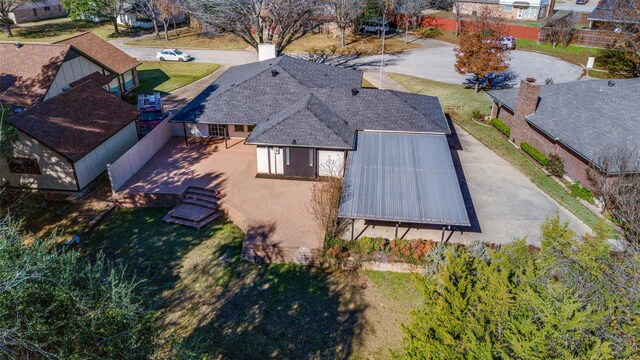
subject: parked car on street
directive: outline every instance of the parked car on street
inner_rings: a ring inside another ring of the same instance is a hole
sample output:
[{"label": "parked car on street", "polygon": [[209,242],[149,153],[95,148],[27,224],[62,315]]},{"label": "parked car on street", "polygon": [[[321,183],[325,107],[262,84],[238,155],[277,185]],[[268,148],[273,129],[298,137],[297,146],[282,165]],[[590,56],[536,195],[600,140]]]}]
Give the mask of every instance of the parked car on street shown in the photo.
[{"label": "parked car on street", "polygon": [[499,41],[505,50],[512,50],[516,49],[516,41],[514,37],[512,36],[503,36]]},{"label": "parked car on street", "polygon": [[588,0],[576,0],[575,4],[578,5],[584,5],[588,3],[590,1]]},{"label": "parked car on street", "polygon": [[364,34],[375,34],[379,36],[383,33],[383,29],[386,36],[387,35],[392,35],[396,33],[396,30],[388,20],[383,23],[382,19],[376,20],[369,20],[359,28],[359,33]]},{"label": "parked car on street", "polygon": [[161,61],[178,61],[180,62],[189,61],[193,59],[190,54],[181,51],[177,49],[166,49],[156,53],[156,58]]}]

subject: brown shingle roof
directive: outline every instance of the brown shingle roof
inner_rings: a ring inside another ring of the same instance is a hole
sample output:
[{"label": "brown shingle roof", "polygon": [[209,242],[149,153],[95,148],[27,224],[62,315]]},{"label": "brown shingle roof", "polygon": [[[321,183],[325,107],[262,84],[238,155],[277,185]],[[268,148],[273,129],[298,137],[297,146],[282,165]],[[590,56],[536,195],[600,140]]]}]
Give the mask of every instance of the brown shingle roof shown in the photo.
[{"label": "brown shingle roof", "polygon": [[117,75],[109,73],[110,74],[102,74],[99,72],[95,72],[91,74],[73,82],[69,84],[72,88],[83,83],[87,81],[92,81],[100,86],[104,86],[110,83]]},{"label": "brown shingle roof", "polygon": [[72,46],[82,53],[95,60],[113,72],[121,74],[142,64],[134,58],[130,56],[111,44],[90,32],[87,32],[58,42],[55,44],[67,44]]},{"label": "brown shingle roof", "polygon": [[18,46],[14,43],[0,43],[0,94],[4,93],[2,100],[17,106],[27,107],[36,104],[43,99],[51,85],[65,57],[70,49],[70,45],[60,44],[55,45],[49,44],[22,44]]},{"label": "brown shingle roof", "polygon": [[86,81],[57,96],[43,102],[11,117],[8,121],[21,131],[45,145],[73,162],[78,161],[132,122],[136,120],[139,114],[135,107],[121,100],[115,95],[108,92],[92,81]]}]

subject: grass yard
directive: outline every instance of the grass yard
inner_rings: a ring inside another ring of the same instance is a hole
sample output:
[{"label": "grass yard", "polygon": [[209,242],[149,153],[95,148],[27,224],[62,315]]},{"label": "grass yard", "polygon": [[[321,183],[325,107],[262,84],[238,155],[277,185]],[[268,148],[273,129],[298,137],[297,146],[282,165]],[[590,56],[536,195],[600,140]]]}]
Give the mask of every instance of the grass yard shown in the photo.
[{"label": "grass yard", "polygon": [[169,41],[164,40],[163,34],[161,34],[161,39],[155,39],[153,35],[148,35],[126,42],[125,45],[136,46],[144,46],[165,48],[170,47],[184,49],[205,49],[228,50],[243,50],[249,47],[249,45],[237,37],[231,34],[211,35],[197,33],[189,29],[184,28],[169,32]]},{"label": "grass yard", "polygon": [[470,115],[473,110],[477,109],[484,113],[489,113],[491,103],[484,93],[474,93],[472,89],[466,89],[463,85],[447,84],[399,74],[389,74],[390,77],[412,92],[428,95],[438,96],[444,109],[450,116],[454,122],[472,135],[486,146],[508,161],[528,177],[533,183],[583,221],[593,229],[599,224],[599,218],[590,211],[560,185],[548,176],[523,153],[509,142],[494,128],[480,124],[472,120]]},{"label": "grass yard", "polygon": [[173,90],[180,88],[211,74],[220,68],[220,65],[214,64],[186,62],[145,62],[137,68],[140,80],[140,85],[135,92],[148,94],[154,92],[167,93]]},{"label": "grass yard", "polygon": [[103,39],[109,39],[133,35],[142,32],[147,32],[143,30],[128,29],[121,26],[119,35],[115,35],[113,26],[110,22],[98,23],[81,21],[75,22],[69,19],[65,21],[52,21],[50,22],[44,21],[36,25],[15,27],[12,30],[14,37],[8,37],[5,30],[0,28],[0,41],[43,42],[54,42],[62,40],[82,32],[90,31]]},{"label": "grass yard", "polygon": [[390,348],[398,349],[402,338],[400,323],[409,321],[410,310],[419,304],[414,275],[367,272],[346,272],[292,265],[256,265],[239,260],[243,234],[233,223],[216,222],[198,230],[161,222],[168,209],[117,209],[103,220],[83,244],[83,251],[91,256],[101,251],[110,259],[125,265],[129,271],[147,279],[151,289],[147,297],[157,312],[156,321],[161,332],[156,357],[161,358],[373,358],[388,358]]},{"label": "grass yard", "polygon": [[[378,54],[381,50],[381,40],[373,36],[349,36],[346,40],[346,48],[340,48],[340,37],[332,34],[310,34],[296,41],[287,47],[285,53],[309,53],[340,54]],[[135,46],[170,47],[184,49],[245,50],[250,47],[239,38],[231,34],[210,35],[195,33],[188,29],[180,29],[176,32],[171,32],[170,41],[154,39],[151,34],[125,43],[127,45]],[[417,43],[405,43],[401,38],[387,38],[385,42],[385,53],[397,53],[421,47]]]}]

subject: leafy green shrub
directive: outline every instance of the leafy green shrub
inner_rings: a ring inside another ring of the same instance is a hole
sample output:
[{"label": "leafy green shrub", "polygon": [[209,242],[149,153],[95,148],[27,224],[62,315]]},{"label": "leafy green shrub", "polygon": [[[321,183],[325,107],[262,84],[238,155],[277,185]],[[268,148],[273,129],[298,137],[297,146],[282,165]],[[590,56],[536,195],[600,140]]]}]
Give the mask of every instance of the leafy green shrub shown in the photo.
[{"label": "leafy green shrub", "polygon": [[552,175],[559,178],[563,177],[565,173],[564,160],[556,154],[550,154],[548,157],[548,161],[546,167],[547,171]]},{"label": "leafy green shrub", "polygon": [[482,119],[484,115],[483,114],[480,110],[476,109],[474,109],[471,113],[471,119],[477,121]]},{"label": "leafy green shrub", "polygon": [[368,237],[366,236],[359,239],[355,240],[351,242],[349,247],[353,252],[357,252],[363,254],[370,254],[376,252],[383,251],[385,247],[386,243],[385,239],[380,237],[374,238]]},{"label": "leafy green shrub", "polygon": [[510,138],[511,131],[510,127],[503,123],[500,119],[496,118],[495,118],[490,121],[492,126],[493,126],[502,133],[508,138]]},{"label": "leafy green shrub", "polygon": [[548,157],[542,152],[541,151],[525,142],[524,141],[521,145],[521,149],[526,153],[529,155],[541,165],[546,166],[548,162]]},{"label": "leafy green shrub", "polygon": [[575,182],[570,185],[569,186],[572,196],[586,201],[591,204],[595,204],[595,201],[592,193],[588,188],[584,187],[578,182]]},{"label": "leafy green shrub", "polygon": [[333,248],[337,246],[342,245],[343,241],[338,237],[330,235],[327,235],[325,238],[324,245],[324,249],[327,250]]},{"label": "leafy green shrub", "polygon": [[611,74],[623,77],[633,77],[635,67],[633,62],[630,59],[625,51],[614,49],[601,49],[596,58],[596,63],[597,67],[606,69]]}]

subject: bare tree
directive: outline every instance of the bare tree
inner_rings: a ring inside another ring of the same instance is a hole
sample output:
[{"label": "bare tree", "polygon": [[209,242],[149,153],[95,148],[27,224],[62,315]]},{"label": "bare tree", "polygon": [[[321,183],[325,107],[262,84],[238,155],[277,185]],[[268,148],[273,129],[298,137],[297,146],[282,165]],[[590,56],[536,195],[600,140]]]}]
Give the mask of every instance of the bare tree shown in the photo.
[{"label": "bare tree", "polygon": [[346,223],[338,218],[338,213],[343,187],[343,182],[341,177],[342,171],[341,162],[334,160],[329,160],[323,165],[324,173],[332,175],[312,185],[311,194],[310,209],[318,226],[324,231],[326,236],[331,236],[333,237],[341,235],[346,229]]},{"label": "bare tree", "polygon": [[163,26],[164,37],[167,42],[169,40],[168,33],[168,28],[172,20],[174,25],[174,30],[176,30],[175,19],[181,12],[180,7],[172,0],[155,0],[158,4],[158,9]]},{"label": "bare tree", "polygon": [[640,77],[640,0],[606,0],[608,4],[606,17],[607,15],[611,20],[606,27],[618,34],[619,38],[615,41],[614,48],[625,51],[627,55],[627,59],[634,64],[633,77]]},{"label": "bare tree", "polygon": [[275,44],[277,53],[281,53],[291,43],[319,27],[327,18],[327,6],[322,0],[181,0],[188,13],[213,28],[232,33],[239,37],[249,45],[257,49],[259,44],[267,42]]},{"label": "bare tree", "polygon": [[154,36],[156,40],[160,39],[159,32],[158,23],[160,15],[159,6],[159,0],[132,0],[129,5],[130,5],[131,9],[135,14],[146,17],[150,19],[153,25],[154,29]]},{"label": "bare tree", "polygon": [[627,240],[640,246],[640,159],[636,150],[628,148],[622,148],[603,154],[588,172],[588,176],[597,195],[603,203],[603,211],[612,215],[617,221],[623,230]]},{"label": "bare tree", "polygon": [[330,0],[329,5],[331,8],[331,15],[332,19],[336,24],[340,32],[341,46],[343,49],[345,46],[345,40],[346,30],[350,27],[354,26],[355,21],[363,14],[362,0]]},{"label": "bare tree", "polygon": [[546,33],[546,41],[552,44],[554,48],[559,44],[563,47],[566,47],[571,41],[575,33],[575,26],[577,23],[575,13],[571,12],[556,18],[549,18],[545,25]]},{"label": "bare tree", "polygon": [[15,7],[22,4],[34,2],[39,2],[39,0],[0,0],[0,25],[4,25],[7,32],[7,37],[13,37],[11,26],[13,25],[13,22],[9,16],[9,14],[12,10]]},{"label": "bare tree", "polygon": [[396,11],[404,15],[405,35],[405,41],[407,40],[409,27],[411,25],[415,28],[419,22],[419,17],[422,13],[430,4],[430,0],[400,0],[396,2]]}]

